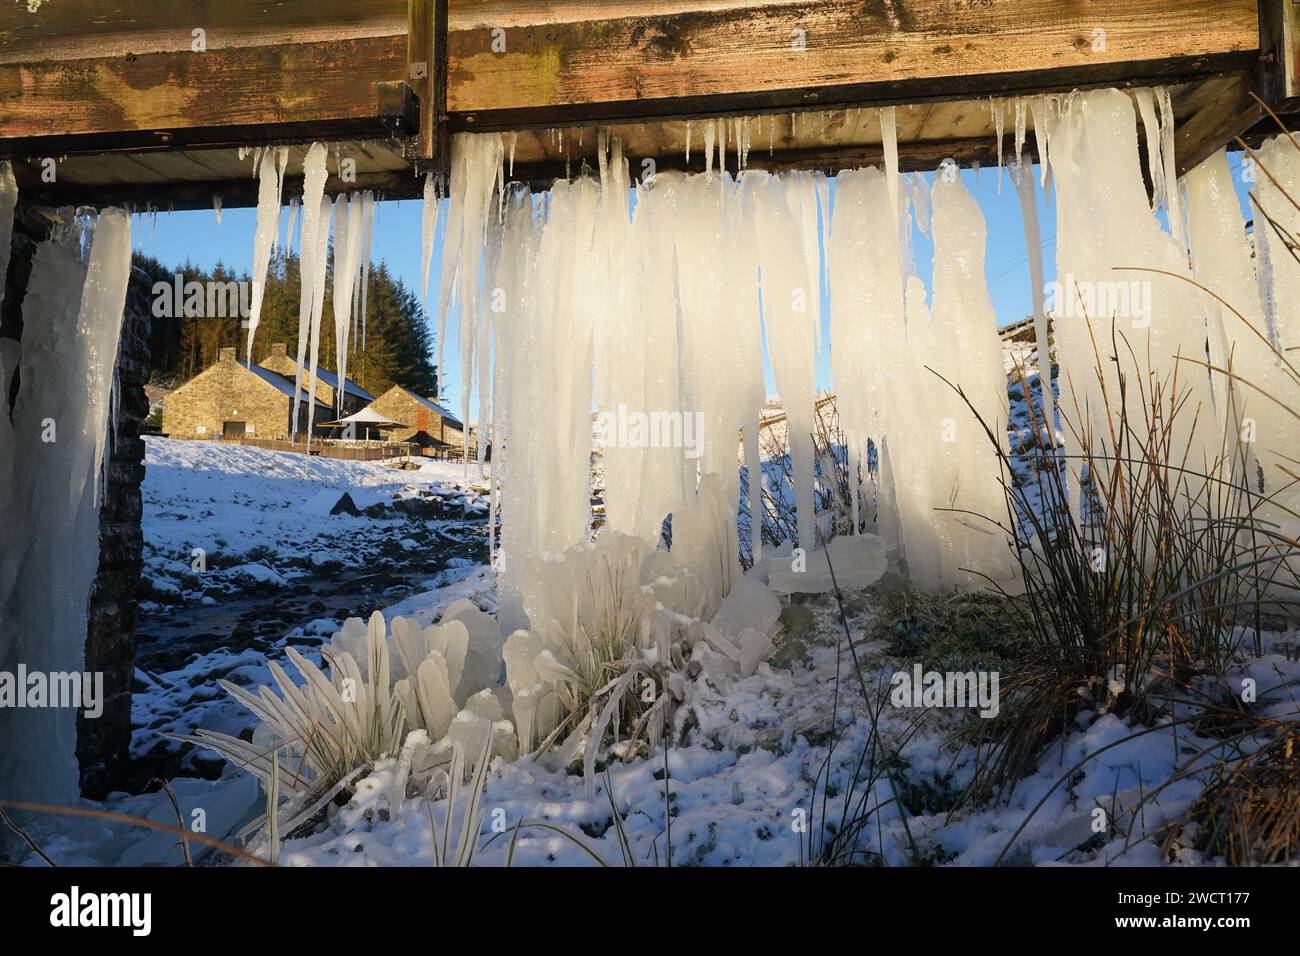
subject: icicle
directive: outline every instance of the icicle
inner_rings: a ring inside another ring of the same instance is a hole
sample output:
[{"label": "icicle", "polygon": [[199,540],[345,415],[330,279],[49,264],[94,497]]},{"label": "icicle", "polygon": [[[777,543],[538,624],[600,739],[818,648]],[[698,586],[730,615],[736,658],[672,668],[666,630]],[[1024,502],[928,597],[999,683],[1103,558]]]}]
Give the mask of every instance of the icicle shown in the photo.
[{"label": "icicle", "polygon": [[1186,252],[1187,242],[1186,227],[1182,201],[1176,172],[1174,139],[1175,127],[1175,118],[1168,88],[1161,87],[1158,92],[1161,117],[1160,132],[1162,161],[1164,165],[1165,205],[1171,233],[1181,248]]},{"label": "icicle", "polygon": [[[0,304],[3,303],[5,292],[5,279],[11,252],[12,233],[18,190],[11,164],[8,160],[0,161]],[[0,374],[0,395],[8,397],[8,381]]]},{"label": "icicle", "polygon": [[1049,175],[1050,163],[1049,153],[1051,136],[1055,122],[1055,102],[1046,96],[1035,96],[1030,101],[1030,108],[1034,122],[1034,134],[1040,166],[1040,185],[1046,187]]},{"label": "icicle", "polygon": [[1000,195],[1001,190],[1003,167],[1004,127],[1004,112],[1005,100],[995,99],[990,102],[993,116],[997,146],[997,190]]},{"label": "icicle", "polygon": [[453,141],[451,162],[452,168],[450,211],[445,235],[439,317],[438,368],[442,371],[448,313],[451,307],[453,287],[458,311],[458,325],[462,370],[463,413],[468,421],[469,397],[475,378],[477,336],[482,283],[481,269],[488,218],[487,212],[497,178],[503,144],[499,133],[483,134],[458,134]]},{"label": "icicle", "polygon": [[299,201],[297,197],[292,197],[289,202],[289,207],[285,238],[285,249],[287,253],[291,253],[293,248],[293,244],[295,224],[299,207]]},{"label": "icicle", "polygon": [[896,220],[901,218],[899,195],[899,167],[895,107],[888,107],[877,110],[881,127],[883,156],[892,209]]},{"label": "icicle", "polygon": [[324,293],[326,282],[330,227],[333,205],[329,197],[321,197],[314,239],[310,325],[310,383],[308,391],[306,443],[309,451],[313,435],[316,406],[318,402],[317,391],[320,335],[323,313]]},{"label": "icicle", "polygon": [[[868,443],[873,437],[879,443],[888,407],[901,396],[888,380],[899,371],[895,363],[874,360],[881,354],[895,355],[904,342],[902,284],[897,231],[881,226],[892,222],[893,206],[886,177],[875,167],[842,172],[837,178],[836,197],[832,218],[832,241],[826,255],[831,290],[831,363],[839,420],[846,439],[850,474],[869,470]],[[859,530],[860,507],[858,482],[852,482],[854,534]],[[924,187],[924,180],[914,174],[912,182]]]},{"label": "icicle", "polygon": [[689,166],[690,158],[690,154],[692,130],[692,125],[690,120],[687,119],[685,129],[685,163]]},{"label": "icicle", "polygon": [[372,191],[368,190],[362,194],[362,231],[360,251],[360,265],[361,271],[360,282],[361,350],[365,351],[367,338],[368,289],[373,231],[373,223],[375,210],[374,195]]},{"label": "icicle", "polygon": [[[300,298],[298,343],[295,372],[295,387],[294,404],[291,422],[291,436],[295,441],[298,429],[302,382],[314,309],[317,236],[326,172],[327,150],[322,144],[314,143],[308,151],[303,164],[304,174],[303,209],[300,245]],[[320,266],[323,281],[324,265],[323,261]],[[314,389],[310,399],[314,403],[315,396]],[[292,205],[290,226],[292,230]]]},{"label": "icicle", "polygon": [[439,208],[435,185],[434,174],[430,171],[426,174],[423,192],[421,261],[421,303],[423,308],[426,302],[431,264],[434,247]]},{"label": "icicle", "polygon": [[218,194],[214,194],[213,199],[213,204],[214,212],[217,224],[221,226],[222,220],[222,197]]},{"label": "icicle", "polygon": [[714,155],[714,145],[716,134],[716,127],[714,121],[706,121],[705,126],[704,140],[705,162],[705,170],[706,174],[711,174]]},{"label": "icicle", "polygon": [[1023,155],[1024,145],[1026,141],[1027,123],[1026,117],[1027,105],[1025,97],[1016,97],[1014,101],[1015,144],[1014,155],[1018,158]]},{"label": "icicle", "polygon": [[362,196],[340,194],[334,202],[334,259],[332,300],[334,321],[337,386],[335,390],[336,411],[341,418],[343,411],[344,385],[346,381],[348,345],[352,314],[353,291],[358,270],[362,227]]},{"label": "icicle", "polygon": [[268,150],[263,154],[258,174],[258,193],[252,264],[252,290],[250,311],[247,317],[246,362],[251,367],[254,337],[259,324],[264,297],[267,272],[269,265],[273,240],[278,230],[280,202],[279,191],[279,176],[277,172],[274,155]]},{"label": "icicle", "polygon": [[788,439],[795,482],[795,507],[798,545],[811,551],[816,545],[814,502],[814,446],[815,362],[813,324],[807,313],[807,294],[799,295],[808,280],[809,271],[797,221],[789,201],[790,195],[779,179],[758,171],[746,175],[743,184],[756,208],[755,220],[762,277],[763,321],[773,373],[787,417]]},{"label": "icicle", "polygon": [[519,131],[512,131],[510,135],[509,146],[509,174],[513,178],[513,167],[516,148],[519,136]]},{"label": "icicle", "polygon": [[[7,347],[13,340],[0,339],[0,377],[6,397],[14,380],[12,360],[17,359],[18,395],[11,412],[0,416],[0,527],[5,528],[0,554],[0,648],[5,663],[22,662],[34,673],[74,674],[84,670],[88,599],[99,562],[99,489],[107,453],[113,382],[131,262],[131,222],[127,212],[106,208],[96,219],[88,219],[90,250],[84,265],[78,254],[79,237],[66,233],[37,244],[22,308],[24,332],[19,355]],[[79,800],[76,752],[78,708],[47,706],[22,708],[0,707],[0,791],[6,798],[67,805]],[[57,440],[49,440],[50,422],[57,422]]]},{"label": "icicle", "polygon": [[1035,337],[1038,353],[1042,414],[1049,447],[1055,449],[1055,398],[1052,387],[1050,336],[1049,321],[1044,303],[1045,277],[1041,231],[1038,218],[1037,201],[1032,165],[1026,162],[1024,155],[1019,153],[1012,175],[1022,215],[1022,222],[1028,258]]},{"label": "icicle", "polygon": [[913,173],[908,177],[909,193],[916,223],[922,234],[928,237],[930,233],[931,207],[931,194],[930,187],[922,173]]},{"label": "icicle", "polygon": [[1152,185],[1150,206],[1153,211],[1157,210],[1165,199],[1164,164],[1161,155],[1163,145],[1153,92],[1145,87],[1134,92],[1144,129],[1144,138],[1146,146],[1148,174]]}]

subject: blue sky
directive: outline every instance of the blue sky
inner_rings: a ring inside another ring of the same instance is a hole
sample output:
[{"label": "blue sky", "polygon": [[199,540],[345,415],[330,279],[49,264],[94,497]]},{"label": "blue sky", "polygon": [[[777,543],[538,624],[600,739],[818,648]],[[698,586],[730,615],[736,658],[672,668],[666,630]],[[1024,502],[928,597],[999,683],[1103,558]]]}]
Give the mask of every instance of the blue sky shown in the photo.
[{"label": "blue sky", "polygon": [[[205,269],[220,261],[237,272],[250,271],[256,211],[252,209],[225,209],[219,226],[214,211],[159,212],[155,218],[137,215],[133,231],[135,248],[170,266],[189,261]],[[1026,317],[1032,309],[1028,261],[1019,204],[1009,174],[1003,171],[1000,191],[996,167],[978,171],[963,170],[964,181],[981,203],[987,226],[986,278],[1000,326]],[[418,291],[420,283],[421,203],[418,199],[377,203],[372,251],[375,261],[382,260],[410,288]],[[1055,271],[1055,216],[1042,189],[1037,189],[1046,281],[1051,281]],[[461,414],[459,363],[454,360],[455,328],[450,329],[444,395],[450,408]],[[918,273],[929,288],[933,249],[927,237],[913,230],[914,252]],[[436,310],[441,243],[440,229],[430,280],[430,311]],[[1230,163],[1245,211],[1245,187],[1238,172],[1239,156],[1233,153]],[[824,369],[829,365],[822,357],[819,387],[829,387]],[[282,237],[288,218],[282,211],[280,228]],[[436,335],[437,315],[431,313],[430,321]]]}]

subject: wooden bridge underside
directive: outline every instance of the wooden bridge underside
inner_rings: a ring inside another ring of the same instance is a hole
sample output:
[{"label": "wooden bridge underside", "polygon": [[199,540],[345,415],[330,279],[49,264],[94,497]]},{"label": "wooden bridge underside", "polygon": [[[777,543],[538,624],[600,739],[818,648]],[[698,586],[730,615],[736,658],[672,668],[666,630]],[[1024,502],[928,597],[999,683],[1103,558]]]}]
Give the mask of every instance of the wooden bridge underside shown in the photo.
[{"label": "wooden bridge underside", "polygon": [[[1285,117],[1300,112],[1296,74],[1297,3],[1293,0],[699,0],[552,2],[509,0],[43,0],[34,14],[14,2],[0,3],[0,156],[13,159],[23,200],[46,206],[126,204],[162,208],[251,205],[257,193],[247,146],[292,144],[291,183],[307,143],[328,139],[357,164],[354,184],[331,179],[326,189],[375,188],[391,199],[419,195],[423,170],[443,164],[449,131],[514,130],[514,178],[542,183],[594,161],[598,128],[612,127],[635,164],[652,157],[659,169],[684,167],[687,130],[694,130],[690,168],[703,168],[703,119],[731,115],[752,115],[750,167],[834,169],[881,161],[879,123],[862,107],[896,106],[902,168],[933,169],[944,157],[992,164],[998,154],[990,99],[1102,86],[1168,85],[1173,91],[1179,168],[1190,167],[1240,133],[1256,138],[1276,128],[1250,94],[1256,93]],[[56,159],[57,179],[42,181],[42,160]],[[1015,119],[1009,101],[1004,108],[1008,150]],[[205,50],[195,52],[195,29],[202,29]]]}]

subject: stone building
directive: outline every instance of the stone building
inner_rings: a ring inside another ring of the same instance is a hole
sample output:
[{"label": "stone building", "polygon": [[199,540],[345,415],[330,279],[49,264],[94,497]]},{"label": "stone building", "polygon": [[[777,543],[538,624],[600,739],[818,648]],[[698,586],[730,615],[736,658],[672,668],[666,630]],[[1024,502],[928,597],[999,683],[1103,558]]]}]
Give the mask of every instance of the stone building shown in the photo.
[{"label": "stone building", "polygon": [[[218,362],[168,394],[163,405],[162,434],[174,438],[231,438],[286,439],[290,438],[295,388],[293,379],[261,365],[248,366],[238,360],[235,348],[222,348]],[[314,413],[314,423],[330,422],[336,417],[334,407],[317,400]],[[308,401],[304,390],[299,406],[297,435],[305,435],[308,427]]]},{"label": "stone building", "polygon": [[[288,355],[286,343],[272,343],[270,355],[259,363],[262,367],[278,373],[293,381],[298,365],[296,359]],[[342,409],[339,417],[353,414],[375,400],[374,396],[348,378],[344,384]],[[323,368],[317,369],[316,399],[329,406],[337,408],[335,400],[339,381],[337,373]],[[309,382],[310,369],[309,363],[303,370],[304,390]]]},{"label": "stone building", "polygon": [[[388,430],[383,434],[386,440],[396,442],[414,442],[423,450],[449,453],[461,453],[465,443],[463,423],[449,411],[431,399],[420,396],[401,386],[395,385],[371,403],[369,407],[391,421],[404,423],[404,427]],[[471,452],[473,449],[473,434],[471,430]]]}]

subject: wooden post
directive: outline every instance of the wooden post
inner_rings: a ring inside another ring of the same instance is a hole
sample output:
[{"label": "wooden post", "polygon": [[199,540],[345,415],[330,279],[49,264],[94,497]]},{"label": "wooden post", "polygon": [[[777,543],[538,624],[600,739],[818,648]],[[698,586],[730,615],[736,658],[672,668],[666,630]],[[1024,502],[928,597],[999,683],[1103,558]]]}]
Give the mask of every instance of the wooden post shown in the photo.
[{"label": "wooden post", "polygon": [[444,170],[448,161],[446,129],[447,53],[447,0],[408,0],[408,81],[419,99],[419,138],[416,158],[431,162],[435,170]]},{"label": "wooden post", "polygon": [[1261,97],[1276,111],[1285,111],[1300,105],[1300,0],[1259,0],[1260,31],[1260,75]]}]

